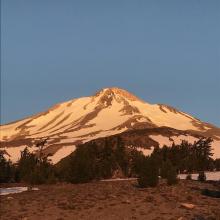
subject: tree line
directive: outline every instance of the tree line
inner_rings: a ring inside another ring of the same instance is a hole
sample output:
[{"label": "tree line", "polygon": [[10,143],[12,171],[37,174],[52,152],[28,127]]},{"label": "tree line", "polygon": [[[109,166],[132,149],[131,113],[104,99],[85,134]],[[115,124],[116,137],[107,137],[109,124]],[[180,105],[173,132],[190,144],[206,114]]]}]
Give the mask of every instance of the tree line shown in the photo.
[{"label": "tree line", "polygon": [[161,148],[155,148],[153,152],[150,156],[145,156],[134,147],[127,147],[119,136],[114,144],[107,137],[102,144],[98,144],[95,140],[85,144],[77,146],[76,150],[69,156],[60,161],[58,164],[53,165],[49,162],[48,158],[43,156],[42,151],[44,143],[39,145],[39,154],[30,153],[26,147],[23,152],[22,150],[20,159],[15,165],[3,157],[3,152],[0,152],[0,182],[23,182],[31,184],[37,184],[61,182],[82,183],[119,176],[128,177],[138,177],[138,182],[141,187],[158,185],[158,175],[167,180],[168,185],[177,183],[177,174],[181,172],[200,172],[206,170],[220,170],[220,159],[212,160],[211,145],[212,140],[209,138],[203,138],[192,144],[185,141],[178,145],[173,144],[171,147],[165,146]]}]

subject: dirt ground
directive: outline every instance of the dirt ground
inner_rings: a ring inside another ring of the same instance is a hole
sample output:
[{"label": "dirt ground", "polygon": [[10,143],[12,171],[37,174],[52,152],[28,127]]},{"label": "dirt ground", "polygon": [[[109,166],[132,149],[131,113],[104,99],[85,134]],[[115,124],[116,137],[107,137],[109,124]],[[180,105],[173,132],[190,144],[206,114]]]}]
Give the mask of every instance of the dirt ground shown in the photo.
[{"label": "dirt ground", "polygon": [[[205,219],[210,220],[220,220],[220,198],[213,198],[201,195],[201,189],[207,188],[212,189],[218,189],[213,184],[182,180],[176,186],[167,186],[165,182],[160,182],[157,188],[151,188],[141,189],[135,186],[137,181],[131,181],[103,182],[98,182],[83,184],[64,184],[46,185],[36,186],[41,190],[37,191],[29,191],[18,194],[13,194],[0,196],[0,220],[17,220],[21,219],[26,220],[63,220],[67,219],[76,220],[87,219],[91,220],[95,219],[106,220],[119,220],[134,219],[157,220],[161,219],[170,220],[201,220]],[[190,203],[195,205],[194,209],[189,209],[182,207],[181,203]]]}]

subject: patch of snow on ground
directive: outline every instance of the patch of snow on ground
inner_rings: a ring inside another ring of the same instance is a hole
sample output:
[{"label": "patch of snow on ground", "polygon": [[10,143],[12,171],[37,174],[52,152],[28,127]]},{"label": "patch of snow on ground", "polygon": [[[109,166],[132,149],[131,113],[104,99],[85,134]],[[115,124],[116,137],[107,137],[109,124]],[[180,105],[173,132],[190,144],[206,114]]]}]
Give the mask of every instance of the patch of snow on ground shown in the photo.
[{"label": "patch of snow on ground", "polygon": [[19,193],[30,190],[31,191],[35,191],[39,190],[39,189],[35,187],[31,188],[25,187],[12,187],[8,188],[0,188],[0,195],[6,195],[10,194]]},{"label": "patch of snow on ground", "polygon": [[13,187],[9,188],[0,188],[0,195],[6,195],[16,193],[20,193],[28,190],[28,187]]},{"label": "patch of snow on ground", "polygon": [[[218,172],[206,172],[205,171],[206,175],[207,180],[219,181],[220,179],[220,171],[216,171]],[[126,181],[137,180],[137,178],[110,178],[112,179],[108,179],[100,180],[104,182],[120,181]],[[185,179],[187,174],[182,174],[178,175],[179,178],[181,179]],[[193,180],[197,180],[198,174],[192,174],[192,178]]]},{"label": "patch of snow on ground", "polygon": [[[206,176],[206,180],[209,180],[220,181],[220,171],[215,171],[217,172],[205,172]],[[186,179],[187,174],[180,174],[177,176],[181,179]],[[198,176],[198,173],[194,173],[196,174],[190,174],[192,175],[192,179],[195,180],[197,180]]]},{"label": "patch of snow on ground", "polygon": [[109,182],[122,181],[126,181],[137,180],[137,178],[112,178],[110,179],[104,179],[100,181],[105,182]]}]

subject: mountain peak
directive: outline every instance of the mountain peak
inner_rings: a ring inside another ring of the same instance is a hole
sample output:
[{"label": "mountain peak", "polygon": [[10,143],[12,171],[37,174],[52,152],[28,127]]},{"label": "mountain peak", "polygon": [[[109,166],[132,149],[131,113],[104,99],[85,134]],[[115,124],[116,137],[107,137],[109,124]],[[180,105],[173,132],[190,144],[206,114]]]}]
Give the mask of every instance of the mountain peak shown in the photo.
[{"label": "mountain peak", "polygon": [[[151,147],[155,140],[162,145],[170,146],[171,140],[180,142],[182,140],[190,140],[194,141],[197,136],[206,136],[211,137],[216,140],[213,145],[214,153],[215,157],[220,155],[219,147],[220,139],[220,129],[216,127],[200,121],[185,113],[166,105],[156,104],[149,104],[141,100],[131,93],[123,89],[115,87],[111,87],[102,89],[92,96],[75,99],[54,106],[46,111],[25,119],[6,125],[0,125],[0,151],[4,149],[12,161],[16,162],[20,156],[20,152],[28,145],[31,152],[37,152],[39,148],[35,147],[35,140],[44,140],[49,138],[47,147],[44,154],[52,154],[51,160],[55,163],[67,156],[75,150],[74,145],[78,145],[101,137],[105,137],[118,134],[126,131],[140,129],[150,129],[155,128],[159,129],[158,134],[156,137],[154,131],[150,130],[150,136],[143,135],[140,141],[136,142],[136,137],[132,138],[137,147],[144,146],[144,142],[148,142]],[[176,129],[172,134],[172,138],[166,130]]]},{"label": "mountain peak", "polygon": [[108,88],[104,88],[100,90],[94,95],[95,97],[102,96],[118,95],[119,96],[127,99],[131,101],[137,101],[139,100],[140,102],[140,99],[131,93],[124,89],[116,87],[110,87]]}]

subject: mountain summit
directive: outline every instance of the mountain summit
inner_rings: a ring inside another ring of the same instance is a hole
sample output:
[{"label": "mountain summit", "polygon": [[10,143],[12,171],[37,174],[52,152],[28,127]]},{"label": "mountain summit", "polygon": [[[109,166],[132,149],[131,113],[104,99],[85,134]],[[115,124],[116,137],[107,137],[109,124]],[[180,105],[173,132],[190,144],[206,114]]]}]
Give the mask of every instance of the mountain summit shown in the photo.
[{"label": "mountain summit", "polygon": [[[211,136],[214,140],[213,147],[214,157],[220,157],[220,150],[217,145],[220,145],[220,129],[210,124],[201,121],[192,116],[167,105],[157,104],[151,104],[147,103],[125,90],[115,87],[111,88],[106,88],[102,89],[92,96],[75,99],[55,105],[46,111],[19,121],[1,126],[1,135],[0,139],[1,143],[1,149],[5,151],[8,157],[14,162],[19,159],[20,151],[27,146],[33,151],[37,151],[35,145],[36,141],[48,138],[48,143],[44,153],[51,155],[51,160],[55,163],[75,150],[75,145],[87,142],[93,139],[114,135],[131,130],[148,129],[153,132],[149,133],[150,139],[156,142],[160,147],[164,144],[170,145],[174,142],[176,143],[182,140],[194,141],[200,137],[207,137]],[[150,149],[156,145],[137,142],[131,142],[143,150]],[[172,130],[172,134],[165,131]],[[159,129],[163,127],[167,129]]]},{"label": "mountain summit", "polygon": [[119,95],[117,96],[124,97],[124,98],[129,100],[132,101],[136,101],[140,100],[140,99],[131,93],[130,93],[127,91],[123,89],[115,87],[111,87],[113,88],[106,88],[102,89],[95,94],[95,96],[107,96],[109,97]]}]

